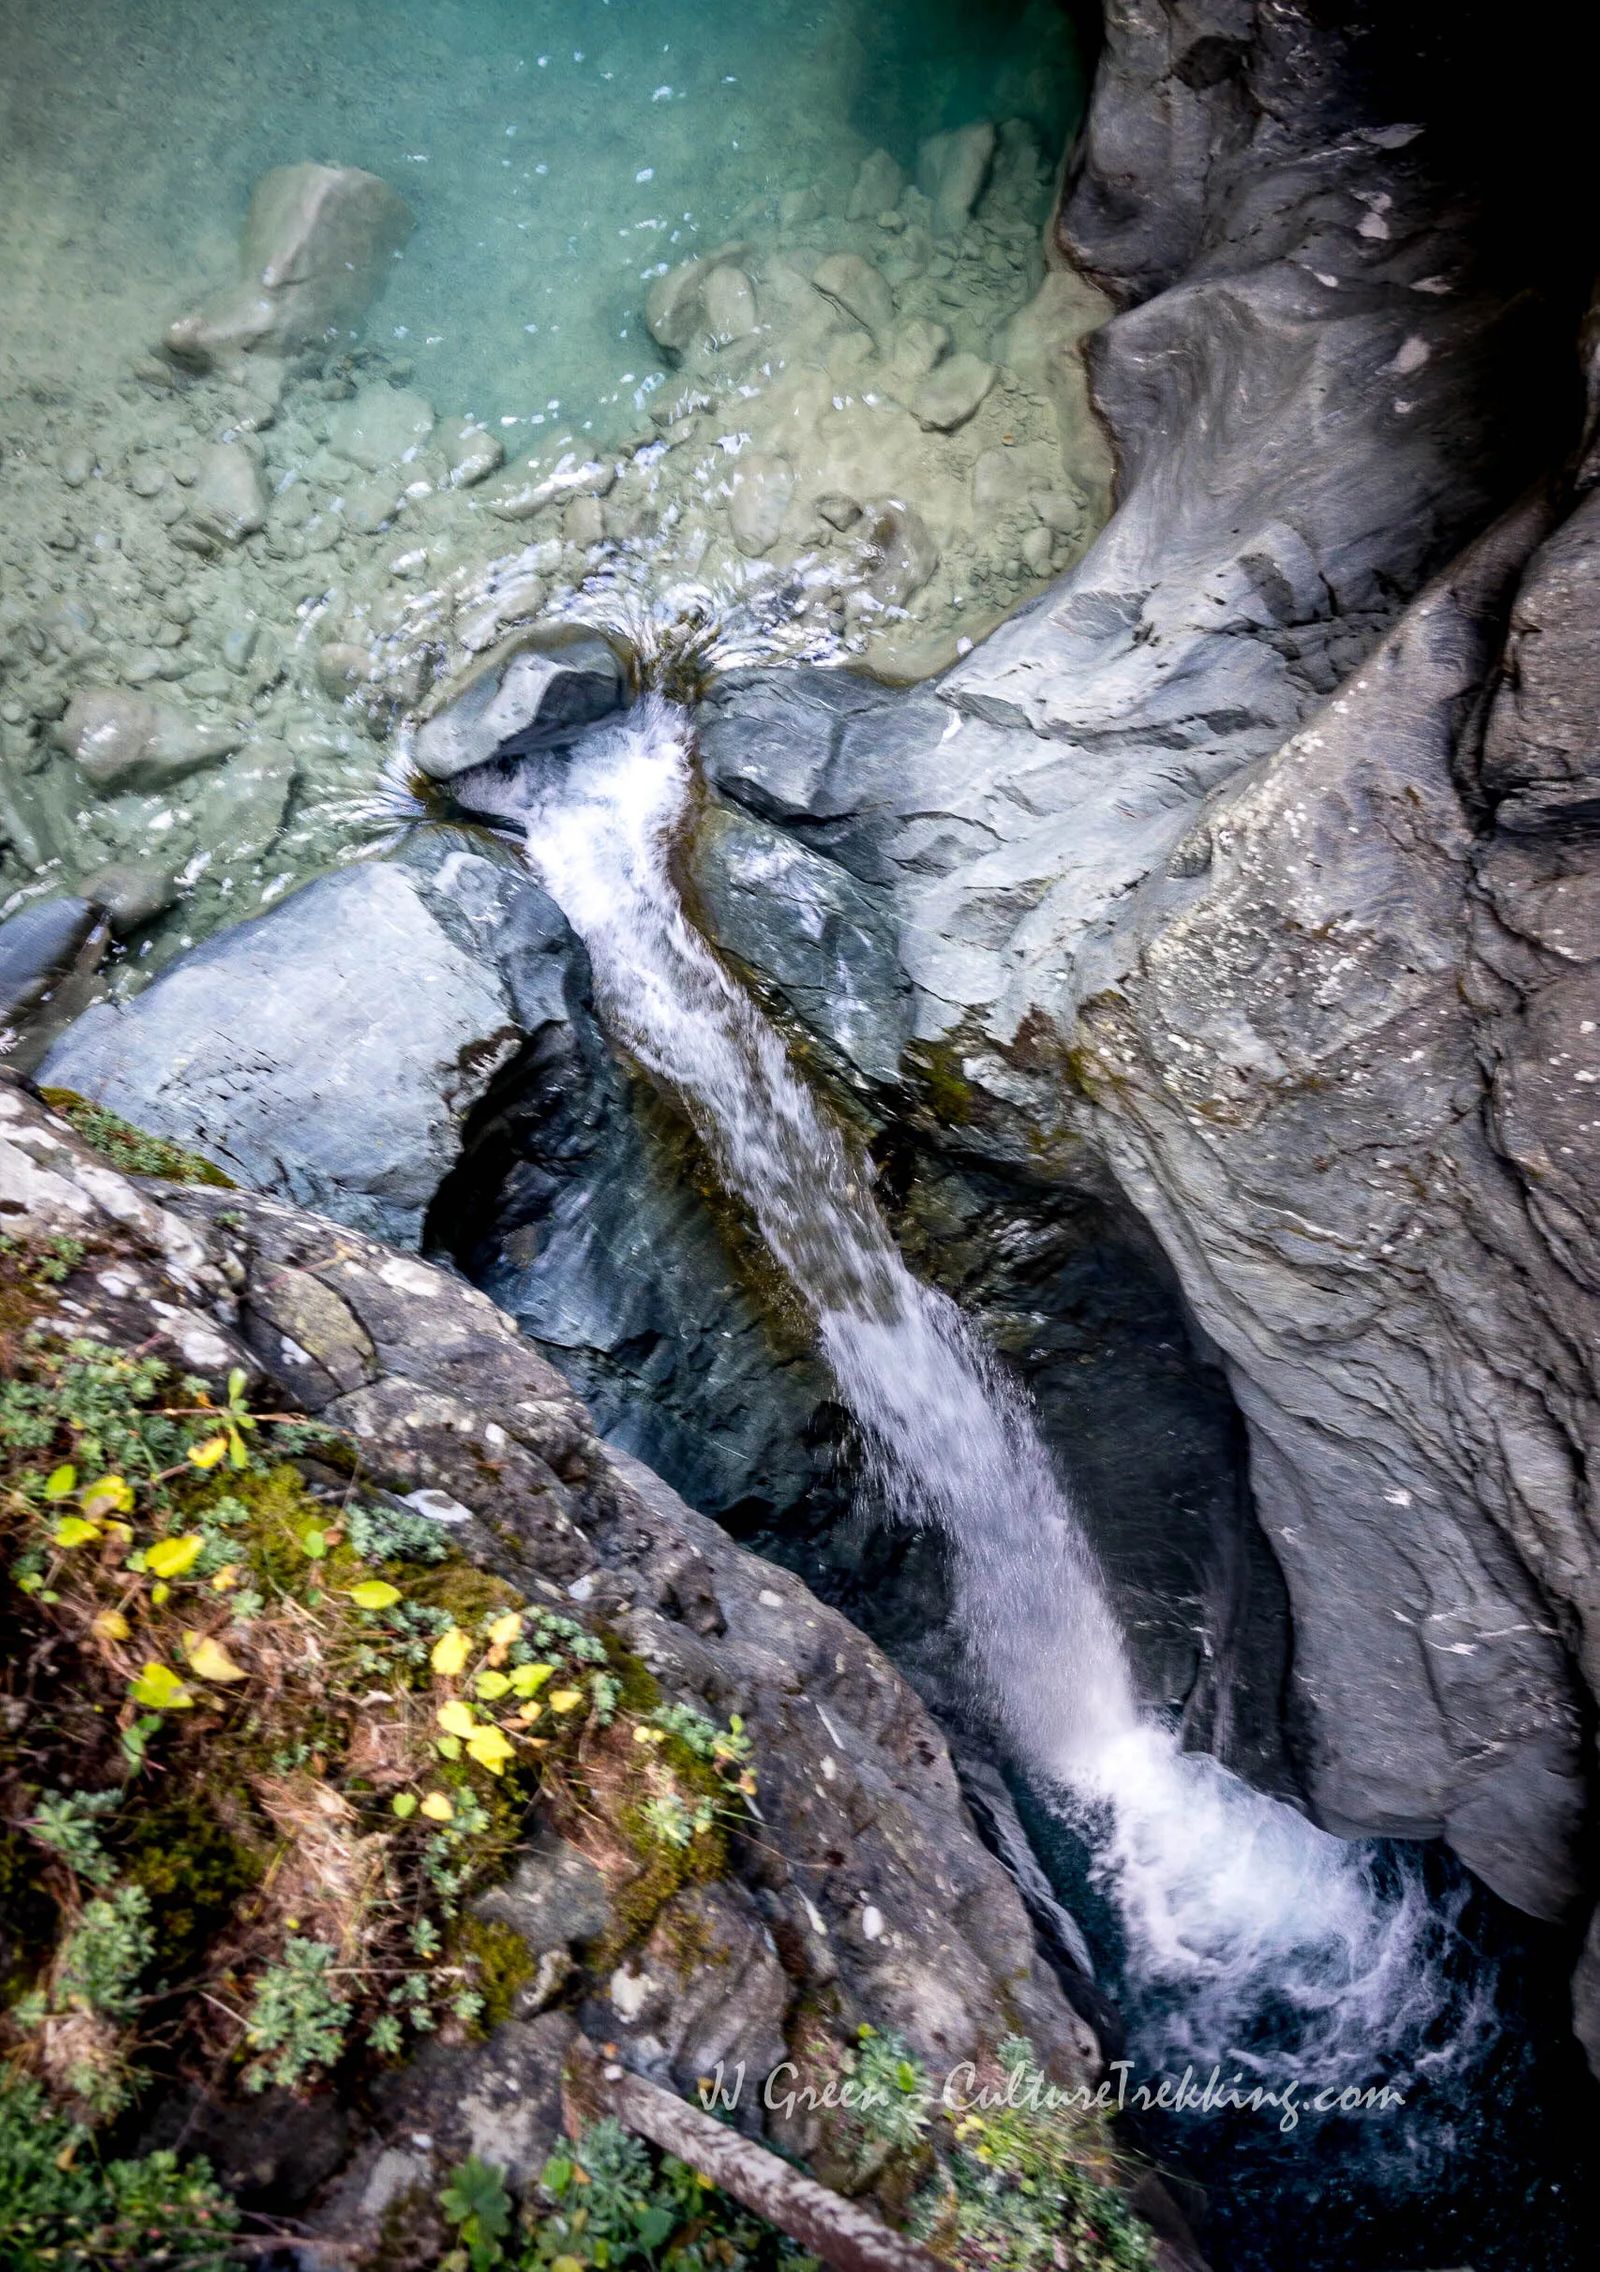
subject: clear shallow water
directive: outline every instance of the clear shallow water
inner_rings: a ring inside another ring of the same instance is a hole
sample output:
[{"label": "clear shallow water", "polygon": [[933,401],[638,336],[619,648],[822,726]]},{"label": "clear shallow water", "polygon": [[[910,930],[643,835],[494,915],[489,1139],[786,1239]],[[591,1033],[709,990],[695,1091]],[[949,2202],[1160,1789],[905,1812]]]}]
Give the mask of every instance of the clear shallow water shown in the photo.
[{"label": "clear shallow water", "polygon": [[[382,743],[447,673],[624,554],[654,582],[807,579],[843,650],[907,678],[937,669],[1080,555],[1106,511],[1111,467],[1072,347],[1105,311],[1091,286],[1044,271],[1052,172],[1084,99],[1066,15],[1052,0],[515,0],[256,0],[71,0],[48,11],[0,0],[0,438],[0,914],[137,862],[150,887],[120,983],[137,984],[183,948],[355,850],[341,815],[379,772]],[[280,372],[197,373],[152,354],[170,322],[237,278],[239,230],[252,187],[272,168],[313,158],[367,167],[404,194],[416,217],[364,325]],[[228,759],[167,782],[84,783],[70,705],[107,693],[170,710],[168,747],[210,743]],[[664,270],[733,241],[739,323],[690,317],[676,363],[644,327],[646,293]],[[975,205],[950,220],[910,180],[929,134],[983,121],[994,153]],[[449,439],[465,418],[488,430],[476,476],[458,480]],[[812,282],[830,258],[867,291]],[[227,488],[220,540],[207,495],[215,478]],[[578,490],[548,489],[545,476],[577,465]],[[871,195],[851,195],[875,151]]]},{"label": "clear shallow water", "polygon": [[864,152],[881,143],[908,166],[925,135],[980,117],[1029,117],[1058,145],[1082,106],[1081,80],[1065,18],[1053,0],[898,0],[316,0],[52,0],[0,0],[0,197],[9,220],[0,248],[0,300],[9,312],[5,355],[19,373],[59,387],[110,373],[156,338],[198,270],[231,275],[237,230],[253,182],[270,167],[310,157],[360,165],[390,181],[410,202],[418,221],[368,331],[414,364],[416,382],[454,410],[533,424],[564,416],[601,433],[633,424],[636,389],[662,362],[639,317],[645,281],[659,266],[727,235],[745,208],[817,182],[847,191]]}]

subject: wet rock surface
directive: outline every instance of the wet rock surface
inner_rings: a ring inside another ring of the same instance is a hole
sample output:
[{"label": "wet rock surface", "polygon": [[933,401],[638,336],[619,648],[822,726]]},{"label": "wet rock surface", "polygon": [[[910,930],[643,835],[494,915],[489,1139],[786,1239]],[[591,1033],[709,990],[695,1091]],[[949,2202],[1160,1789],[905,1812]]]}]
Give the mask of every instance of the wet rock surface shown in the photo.
[{"label": "wet rock surface", "polygon": [[128,1005],[97,1004],[50,1057],[48,1076],[162,1135],[180,1130],[247,1184],[334,1210],[362,1228],[415,1244],[428,1206],[455,1158],[464,1117],[552,1000],[549,949],[555,917],[536,892],[478,856],[454,852],[423,868],[361,864],[328,877],[192,953]]},{"label": "wet rock surface", "polygon": [[1289,1720],[1319,1814],[1339,1828],[1441,1834],[1502,1894],[1541,1916],[1567,1915],[1584,1890],[1593,1532],[1583,1484],[1593,1423],[1591,1282],[1575,1184],[1590,1142],[1586,723],[1592,716],[1588,506],[1567,492],[1557,535],[1535,508],[1426,585],[1539,462],[1516,415],[1530,367],[1552,406],[1573,400],[1559,341],[1514,376],[1506,293],[1434,172],[1418,120],[1352,104],[1342,51],[1290,12],[1229,46],[1215,75],[1193,69],[1208,12],[1129,7],[1116,13],[1063,239],[1128,305],[1095,339],[1093,377],[1125,468],[1120,508],[1079,569],[938,685],[898,702],[765,682],[729,696],[706,738],[717,783],[892,900],[921,1043],[957,1072],[962,1148],[1064,1190],[1106,1171],[1155,1232],[1245,1415],[1255,1510],[1297,1610]]}]

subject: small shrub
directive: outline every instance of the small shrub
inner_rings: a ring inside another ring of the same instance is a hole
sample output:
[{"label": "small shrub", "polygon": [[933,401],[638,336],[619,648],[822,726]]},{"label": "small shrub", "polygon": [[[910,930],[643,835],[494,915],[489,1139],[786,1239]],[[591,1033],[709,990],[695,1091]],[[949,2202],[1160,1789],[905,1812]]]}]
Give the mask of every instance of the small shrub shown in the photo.
[{"label": "small shrub", "polygon": [[520,2272],[540,2272],[570,2259],[579,2267],[608,2267],[610,2272],[818,2272],[816,2259],[680,2161],[656,2155],[609,2117],[587,2128],[571,2151],[551,2158],[542,2174],[537,2198],[524,2207],[525,2239],[513,2261]]},{"label": "small shrub", "polygon": [[59,1854],[80,1880],[97,1887],[108,1885],[116,1869],[101,1840],[100,1822],[119,1805],[119,1791],[92,1793],[46,1791],[26,1827],[36,1839]]},{"label": "small shrub", "polygon": [[270,2083],[292,2089],[303,2083],[313,2071],[334,2065],[343,2048],[349,2004],[332,1987],[327,1976],[339,1952],[328,1943],[290,1940],[282,1961],[268,1967],[261,1977],[245,2025],[246,2040],[256,2052],[271,2055],[257,2059],[244,2073],[248,2088],[259,2091]]},{"label": "small shrub", "polygon": [[439,2196],[440,2205],[465,2247],[471,2272],[489,2272],[502,2260],[501,2244],[511,2227],[513,2206],[501,2172],[474,2155],[454,2172]]},{"label": "small shrub", "polygon": [[126,1885],[88,1905],[77,1928],[63,1945],[57,1972],[57,2001],[114,2019],[130,2018],[139,2006],[138,1980],[155,1953],[154,1935],[150,1925],[148,1897],[140,1886]]},{"label": "small shrub", "polygon": [[0,2070],[0,2234],[4,2239],[6,2272],[127,2272],[134,2265],[159,2265],[171,2272],[226,2272],[238,2262],[228,2243],[238,2216],[202,2161],[182,2165],[171,2153],[156,2153],[139,2160],[98,2161],[87,2131],[55,2114],[37,2085]]}]

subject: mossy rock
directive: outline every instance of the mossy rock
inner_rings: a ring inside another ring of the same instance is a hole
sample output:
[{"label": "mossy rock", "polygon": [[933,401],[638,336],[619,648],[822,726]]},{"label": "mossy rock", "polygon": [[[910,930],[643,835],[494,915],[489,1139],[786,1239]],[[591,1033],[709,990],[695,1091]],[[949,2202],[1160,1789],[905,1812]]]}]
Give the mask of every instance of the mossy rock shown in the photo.
[{"label": "mossy rock", "polygon": [[144,1888],[159,1919],[163,1962],[169,1967],[198,1953],[222,1929],[241,1897],[262,1880],[266,1861],[227,1828],[225,1794],[220,1805],[203,1783],[196,1780],[156,1805],[131,1813],[127,1836],[119,1842],[127,1876]]},{"label": "mossy rock", "polygon": [[143,1131],[117,1114],[69,1089],[50,1087],[38,1092],[50,1109],[67,1121],[87,1144],[121,1172],[225,1189],[237,1189],[235,1181],[208,1159],[165,1138]]},{"label": "mossy rock", "polygon": [[963,1069],[959,1052],[947,1043],[913,1042],[906,1051],[906,1065],[934,1117],[945,1127],[966,1126],[974,1118],[973,1088]]},{"label": "mossy rock", "polygon": [[538,1966],[523,1937],[509,1924],[469,1913],[459,1918],[451,1933],[448,1952],[455,1960],[473,1967],[473,1985],[484,2002],[477,2026],[482,2033],[490,2033],[515,2015],[518,1993],[534,1979]]}]

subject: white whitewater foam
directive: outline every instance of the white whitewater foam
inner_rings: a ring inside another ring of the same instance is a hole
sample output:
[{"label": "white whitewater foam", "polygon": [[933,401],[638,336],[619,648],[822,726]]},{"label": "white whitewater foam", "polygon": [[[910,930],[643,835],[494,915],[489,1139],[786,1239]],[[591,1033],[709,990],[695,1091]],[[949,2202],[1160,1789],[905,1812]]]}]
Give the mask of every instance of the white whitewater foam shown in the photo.
[{"label": "white whitewater foam", "polygon": [[1145,2058],[1254,2061],[1264,2015],[1292,2018],[1292,2058],[1333,2081],[1384,2071],[1423,2052],[1446,1995],[1434,1960],[1451,1927],[1413,1881],[1380,1890],[1367,1851],[1334,1838],[1177,1742],[1139,1707],[1123,1640],[1093,1553],[1038,1431],[1027,1396],[993,1359],[953,1302],[908,1271],[873,1195],[870,1172],[797,1074],[777,1033],[690,923],[671,875],[670,851],[693,785],[692,730],[685,711],[650,695],[623,720],[589,732],[566,759],[507,779],[491,768],[461,784],[467,804],[514,819],[525,831],[528,860],[589,950],[599,1015],[617,1041],[680,1101],[807,1307],[886,1500],[905,1520],[937,1526],[951,1551],[956,1614],[972,1677],[1021,1766],[1060,1794],[1096,1852],[1096,1875],[1121,1917]]}]

